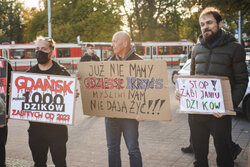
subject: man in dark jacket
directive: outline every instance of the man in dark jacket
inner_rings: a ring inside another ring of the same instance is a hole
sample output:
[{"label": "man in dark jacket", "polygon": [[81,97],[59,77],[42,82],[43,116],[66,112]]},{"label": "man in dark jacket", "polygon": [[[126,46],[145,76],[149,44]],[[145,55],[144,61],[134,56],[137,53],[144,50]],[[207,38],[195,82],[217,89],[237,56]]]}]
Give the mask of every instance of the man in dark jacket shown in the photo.
[{"label": "man in dark jacket", "polygon": [[[29,144],[32,154],[34,162],[35,167],[46,167],[48,149],[50,149],[52,160],[56,167],[66,167],[66,143],[68,139],[68,130],[66,125],[60,125],[45,123],[30,122],[30,126],[28,130],[29,134]],[[53,39],[46,39],[42,37],[38,37],[35,44],[36,46],[35,51],[36,49],[36,56],[38,63],[27,71],[33,73],[48,74],[59,75],[70,76],[70,75],[65,68],[57,63],[51,59],[53,55],[53,51],[55,46]]]},{"label": "man in dark jacket", "polygon": [[[12,68],[10,64],[7,60],[4,60],[3,62],[5,68],[7,65],[7,68],[2,70],[1,73],[1,77],[6,77],[6,73],[7,74],[6,91],[7,91],[5,95],[1,96],[0,98],[3,98],[3,105],[7,105],[3,107],[1,105],[1,111],[4,107],[5,112],[4,110],[5,114],[1,115],[1,118],[2,116],[7,117],[8,113],[9,103],[9,94],[8,96],[9,89],[9,85],[11,77],[11,74]],[[6,121],[6,125],[0,125],[0,167],[6,167],[6,151],[5,147],[7,142],[7,133],[8,135],[7,119]],[[0,58],[0,62],[1,61],[4,59]],[[4,119],[5,119],[7,118],[2,118]]]},{"label": "man in dark jacket", "polygon": [[[229,32],[222,30],[222,19],[219,10],[210,6],[209,8],[204,9],[200,15],[199,22],[201,27],[202,35],[199,36],[198,43],[194,46],[191,59],[191,75],[205,75],[224,76],[228,77],[231,85],[232,98],[234,107],[237,107],[244,95],[248,82],[248,76],[245,61],[245,53],[244,49]],[[234,164],[232,156],[231,137],[231,116],[216,113],[212,115],[189,114],[189,123],[195,158],[194,167],[208,167],[208,160],[209,136],[212,135],[214,139],[214,143],[217,155],[217,165],[220,167],[233,167]]]},{"label": "man in dark jacket", "polygon": [[[136,120],[132,119],[109,118],[105,118],[106,133],[108,152],[109,167],[121,167],[120,146],[121,136],[123,132],[124,139],[129,152],[130,162],[130,167],[142,167],[142,159],[138,141],[139,135],[138,131],[139,121],[143,121],[138,117]],[[115,55],[110,58],[109,61],[117,61],[138,60],[143,60],[135,53],[135,49],[131,45],[131,41],[130,37],[127,33],[123,32],[118,32],[114,34],[112,41],[112,45]]]},{"label": "man in dark jacket", "polygon": [[100,59],[95,53],[94,48],[95,46],[93,44],[89,43],[87,43],[85,49],[86,47],[86,53],[85,51],[84,56],[81,57],[80,62],[87,61],[100,61]]},{"label": "man in dark jacket", "polygon": [[[96,61],[100,61],[100,59],[95,53],[94,49],[95,45],[90,43],[87,43],[85,47],[86,49],[86,53],[83,54],[85,55],[81,57],[80,62]],[[79,80],[81,77],[81,75],[79,71],[77,71],[76,76]]]}]

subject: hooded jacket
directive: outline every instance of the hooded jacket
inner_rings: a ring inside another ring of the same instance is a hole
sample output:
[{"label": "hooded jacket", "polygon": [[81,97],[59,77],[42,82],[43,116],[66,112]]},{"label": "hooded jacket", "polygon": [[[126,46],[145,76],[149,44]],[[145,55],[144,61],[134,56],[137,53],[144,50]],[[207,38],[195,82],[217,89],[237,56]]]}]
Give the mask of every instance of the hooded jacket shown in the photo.
[{"label": "hooded jacket", "polygon": [[191,58],[191,70],[190,75],[205,75],[224,76],[228,77],[231,85],[231,90],[233,103],[234,107],[238,106],[244,95],[248,84],[248,77],[247,68],[245,62],[246,57],[244,48],[238,43],[231,33],[221,30],[220,40],[215,46],[211,47],[207,44],[201,35],[199,36],[197,44],[194,46]]}]

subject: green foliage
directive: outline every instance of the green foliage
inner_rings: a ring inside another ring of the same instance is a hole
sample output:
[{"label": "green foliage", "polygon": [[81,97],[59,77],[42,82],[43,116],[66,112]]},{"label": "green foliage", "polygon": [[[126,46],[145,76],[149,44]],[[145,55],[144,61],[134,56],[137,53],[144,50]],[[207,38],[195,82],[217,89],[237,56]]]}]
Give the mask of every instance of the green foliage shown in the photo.
[{"label": "green foliage", "polygon": [[[242,16],[242,32],[250,37],[250,5],[248,0],[160,0],[51,0],[52,26],[52,35],[56,42],[75,42],[78,35],[80,35],[82,41],[111,41],[112,36],[115,32],[120,30],[126,20],[131,36],[134,41],[177,41],[183,39],[190,40],[196,42],[199,34],[201,33],[199,23],[199,14],[206,6],[215,6],[221,10],[225,29],[234,33],[238,23],[238,11],[241,10]],[[0,0],[0,42],[9,42],[13,40],[17,42],[32,42],[38,35],[48,36],[47,0],[39,0],[45,8],[38,10],[32,9],[28,12],[17,0]],[[126,5],[129,1],[131,5]]]},{"label": "green foliage", "polygon": [[[131,0],[132,6],[132,12],[126,11],[126,16],[128,21],[128,25],[130,29],[130,33],[133,40],[138,41],[155,41],[170,40],[174,40],[179,39],[178,33],[179,29],[178,25],[181,21],[180,14],[177,10],[177,5],[180,0]],[[126,8],[124,5],[124,11]]]},{"label": "green foliage", "polygon": [[[78,35],[80,35],[82,41],[111,41],[113,35],[116,31],[120,30],[120,27],[122,24],[120,12],[120,0],[112,0],[108,1],[104,0],[83,0],[52,0],[51,10],[52,16],[52,35],[56,42],[75,42]],[[27,30],[30,34],[26,39],[27,42],[35,39],[36,36],[40,35],[47,36],[48,32],[47,24],[48,20],[47,15],[47,7],[43,10],[37,12],[27,26]],[[47,5],[47,1],[43,1],[45,7]]]},{"label": "green foliage", "polygon": [[187,39],[191,41],[196,42],[198,37],[201,32],[200,26],[198,21],[199,19],[199,13],[195,12],[189,17],[185,18],[184,18],[180,25],[180,38],[183,39]]},{"label": "green foliage", "polygon": [[[222,16],[224,25],[224,28],[232,33],[234,33],[234,28],[235,30],[238,26],[238,11],[241,10],[242,20],[242,32],[247,34],[245,35],[250,36],[250,30],[249,26],[250,16],[250,5],[249,0],[219,0],[221,1],[215,0],[205,0],[207,1],[201,0],[183,0],[181,5],[185,8],[189,9],[189,15],[192,8],[193,10],[194,8],[198,9],[198,15],[205,8],[211,6],[213,6],[217,8],[221,11]],[[191,13],[192,15],[196,15],[197,14]],[[190,19],[194,16],[192,16],[188,19]],[[196,24],[195,26],[192,28],[196,28]]]},{"label": "green foliage", "polygon": [[165,32],[161,39],[159,40],[164,41],[177,41],[181,39],[180,37],[180,33],[181,27],[178,25],[180,25],[182,21],[181,17],[181,13],[177,10],[177,6],[176,6],[177,1],[176,0],[174,7],[165,14],[162,21],[163,29],[164,27]]},{"label": "green foliage", "polygon": [[23,42],[23,30],[24,26],[21,21],[22,19],[22,14],[24,10],[21,3],[20,3],[16,0],[1,0],[0,5],[0,43],[4,42],[8,42],[15,41],[16,43],[20,43]]},{"label": "green foliage", "polygon": [[[181,39],[185,39],[190,40],[196,42],[198,37],[201,32],[199,24],[199,15],[202,9],[208,6],[215,6],[221,10],[225,29],[233,33],[235,28],[237,28],[238,18],[238,11],[241,10],[242,14],[243,21],[242,28],[242,32],[246,33],[248,37],[249,35],[250,28],[249,23],[250,15],[249,13],[250,9],[250,5],[248,0],[205,0],[139,0],[130,0],[132,5],[132,11],[126,10],[125,5],[124,7],[129,28],[132,39],[136,41],[176,41]],[[196,12],[192,11],[196,8]]]}]

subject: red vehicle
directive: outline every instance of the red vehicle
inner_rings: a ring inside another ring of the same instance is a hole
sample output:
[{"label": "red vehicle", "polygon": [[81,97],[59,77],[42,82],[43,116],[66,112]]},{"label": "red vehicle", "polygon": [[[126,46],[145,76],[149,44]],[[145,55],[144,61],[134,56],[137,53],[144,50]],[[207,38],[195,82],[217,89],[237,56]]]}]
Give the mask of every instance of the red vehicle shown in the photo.
[{"label": "red vehicle", "polygon": [[[144,59],[162,59],[166,60],[167,64],[175,65],[179,65],[180,59],[180,55],[184,50],[187,55],[194,43],[186,41],[181,42],[132,42],[136,49],[136,52]],[[35,51],[35,44],[2,44],[0,47],[0,56],[7,58],[10,62],[14,70],[25,70],[29,69],[32,65],[36,64]],[[55,55],[53,59],[63,65],[67,68],[73,71],[74,70],[81,57],[85,51],[85,47],[84,47],[86,43],[79,44],[73,43],[57,43],[55,47]],[[112,55],[112,50],[110,42],[93,42],[95,45],[95,51],[98,57],[99,56],[101,60],[105,60]]]},{"label": "red vehicle", "polygon": [[167,64],[170,65],[179,65],[180,61],[180,56],[183,52],[184,51],[187,56],[189,52],[190,52],[192,47],[194,44],[193,42],[187,41],[182,41],[178,42],[134,42],[134,45],[136,49],[136,52],[145,59],[162,59],[166,60]]},{"label": "red vehicle", "polygon": [[[7,58],[10,62],[13,67],[14,70],[25,70],[29,69],[32,65],[36,64],[35,49],[35,45],[33,44],[3,44],[5,45],[0,45],[0,56]],[[57,43],[55,47],[55,56],[52,58],[56,61],[62,64],[68,68],[75,69],[76,65],[79,61],[84,52],[84,47],[82,47],[82,45],[71,43]],[[100,46],[96,46],[96,51],[99,56],[103,57],[107,55],[110,47],[99,45]]]}]

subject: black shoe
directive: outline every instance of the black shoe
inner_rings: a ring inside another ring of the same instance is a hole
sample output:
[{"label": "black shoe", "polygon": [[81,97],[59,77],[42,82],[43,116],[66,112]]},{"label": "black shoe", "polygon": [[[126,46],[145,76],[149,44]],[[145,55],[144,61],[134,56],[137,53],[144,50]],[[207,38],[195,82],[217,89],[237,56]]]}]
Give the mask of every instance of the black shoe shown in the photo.
[{"label": "black shoe", "polygon": [[237,146],[236,147],[232,149],[232,154],[233,160],[235,160],[242,150],[242,149],[237,143]]},{"label": "black shoe", "polygon": [[181,148],[181,151],[185,153],[194,153],[193,149],[189,146],[187,147],[185,147]]}]

